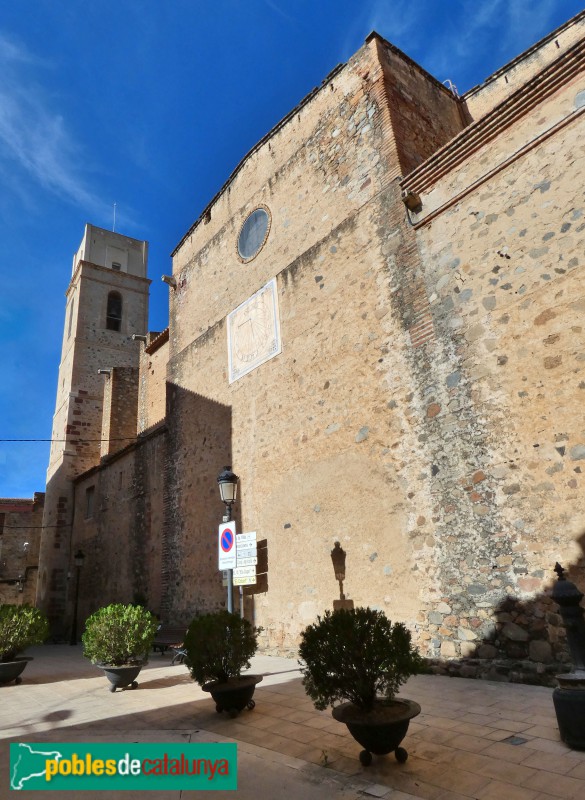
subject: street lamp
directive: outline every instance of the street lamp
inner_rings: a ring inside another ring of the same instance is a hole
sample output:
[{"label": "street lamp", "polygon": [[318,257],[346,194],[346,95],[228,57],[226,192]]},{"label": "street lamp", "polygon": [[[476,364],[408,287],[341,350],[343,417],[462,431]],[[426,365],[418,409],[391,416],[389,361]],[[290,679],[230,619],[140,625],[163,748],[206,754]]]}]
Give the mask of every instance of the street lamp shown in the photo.
[{"label": "street lamp", "polygon": [[77,645],[77,629],[78,607],[79,594],[80,572],[84,562],[85,556],[83,552],[79,549],[74,556],[74,562],[76,569],[76,582],[75,595],[74,610],[71,634],[70,645]]},{"label": "street lamp", "polygon": [[236,499],[238,482],[239,478],[231,470],[231,466],[226,466],[218,476],[217,480],[218,482],[221,499],[226,506],[226,518],[224,521],[231,521],[231,508]]},{"label": "street lamp", "polygon": [[[231,466],[225,466],[221,473],[217,477],[221,499],[226,507],[223,522],[230,522],[232,518],[231,514],[232,510],[232,506],[236,499],[237,494],[238,476],[231,471]],[[233,571],[229,568],[227,583],[227,610],[233,613]]]}]

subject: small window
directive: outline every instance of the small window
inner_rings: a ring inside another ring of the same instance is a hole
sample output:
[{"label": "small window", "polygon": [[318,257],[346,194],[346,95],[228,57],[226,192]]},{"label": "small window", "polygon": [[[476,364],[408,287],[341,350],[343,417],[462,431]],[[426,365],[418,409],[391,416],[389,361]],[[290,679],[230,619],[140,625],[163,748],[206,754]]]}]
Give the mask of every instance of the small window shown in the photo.
[{"label": "small window", "polygon": [[117,331],[121,331],[122,311],[122,296],[117,292],[110,292],[108,295],[107,305],[106,326],[107,330]]},{"label": "small window", "polygon": [[114,262],[116,261],[112,262],[112,269],[115,271],[121,271],[121,264],[118,262]]},{"label": "small window", "polygon": [[73,317],[74,309],[74,301],[75,303],[74,297],[73,297],[70,304],[69,316],[68,325],[68,338],[70,338],[72,330]]},{"label": "small window", "polygon": [[91,486],[86,489],[86,501],[85,518],[89,519],[93,517],[94,508],[95,486]]}]

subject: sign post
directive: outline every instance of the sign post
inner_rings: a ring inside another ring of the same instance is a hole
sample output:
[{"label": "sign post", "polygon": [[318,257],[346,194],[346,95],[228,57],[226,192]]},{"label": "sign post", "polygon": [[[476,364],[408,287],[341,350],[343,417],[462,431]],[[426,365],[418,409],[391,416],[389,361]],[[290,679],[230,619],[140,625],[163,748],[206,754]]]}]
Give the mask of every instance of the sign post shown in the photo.
[{"label": "sign post", "polygon": [[228,574],[227,585],[227,609],[231,614],[233,611],[233,597],[232,592],[233,570],[236,566],[236,526],[234,521],[225,520],[218,528],[218,570],[227,570]]}]

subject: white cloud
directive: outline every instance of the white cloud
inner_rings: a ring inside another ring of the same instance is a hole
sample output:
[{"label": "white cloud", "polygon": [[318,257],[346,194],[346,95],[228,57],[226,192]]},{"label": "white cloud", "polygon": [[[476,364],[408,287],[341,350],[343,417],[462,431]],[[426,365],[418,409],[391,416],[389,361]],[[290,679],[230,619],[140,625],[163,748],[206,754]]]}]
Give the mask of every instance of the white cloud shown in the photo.
[{"label": "white cloud", "polygon": [[418,40],[418,35],[420,16],[424,11],[418,4],[402,0],[371,0],[366,3],[360,4],[360,11],[356,13],[354,25],[347,30],[342,47],[342,58],[347,59],[362,45],[365,38],[370,32],[375,31],[401,49],[412,51]]},{"label": "white cloud", "polygon": [[504,30],[507,4],[514,0],[484,0],[480,3],[460,3],[457,8],[452,8],[449,15],[450,25],[443,29],[441,37],[433,40],[427,49],[427,63],[432,72],[441,80],[448,77],[457,83],[456,76],[461,73],[466,61],[475,57],[488,45],[493,50],[499,50],[501,46],[500,32]]},{"label": "white cloud", "polygon": [[291,16],[277,3],[273,0],[264,0],[267,6],[268,6],[276,13],[281,16],[285,19],[290,22],[296,22],[295,18]]},{"label": "white cloud", "polygon": [[506,40],[506,44],[513,44],[515,36],[520,29],[530,44],[535,43],[550,31],[550,21],[556,8],[557,0],[510,0],[507,8],[509,19],[508,35]]},{"label": "white cloud", "polygon": [[12,63],[47,65],[35,54],[30,52],[21,44],[5,35],[0,30],[0,63]]},{"label": "white cloud", "polygon": [[[466,0],[450,10],[451,28],[446,30],[428,49],[427,65],[439,79],[446,77],[454,79],[463,72],[466,65],[489,52],[494,70],[498,68],[530,46],[550,30],[550,20],[555,9],[556,0],[484,0],[480,4]],[[485,78],[490,73],[486,71]]]},{"label": "white cloud", "polygon": [[22,182],[25,176],[35,184],[70,202],[83,206],[90,213],[100,213],[104,205],[87,188],[82,175],[82,153],[69,133],[64,119],[53,106],[50,96],[40,88],[31,75],[49,66],[20,44],[0,32],[0,168],[5,186],[17,187],[22,196],[26,192]]},{"label": "white cloud", "polygon": [[396,45],[400,46],[399,41],[404,44],[408,41],[411,47],[415,46],[418,39],[417,31],[421,18],[421,14],[425,11],[419,5],[408,0],[395,0],[391,2],[387,0],[374,0],[370,8],[368,21],[369,31],[375,30]]}]

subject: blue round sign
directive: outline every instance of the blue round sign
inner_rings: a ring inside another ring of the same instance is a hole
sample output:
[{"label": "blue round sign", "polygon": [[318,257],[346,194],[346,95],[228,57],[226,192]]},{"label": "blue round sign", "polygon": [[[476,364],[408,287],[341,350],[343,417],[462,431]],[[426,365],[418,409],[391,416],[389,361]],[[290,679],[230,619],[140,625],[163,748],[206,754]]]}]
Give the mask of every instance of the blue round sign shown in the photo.
[{"label": "blue round sign", "polygon": [[227,528],[221,534],[220,544],[222,549],[225,553],[229,553],[232,549],[234,542],[234,536],[233,531]]}]

